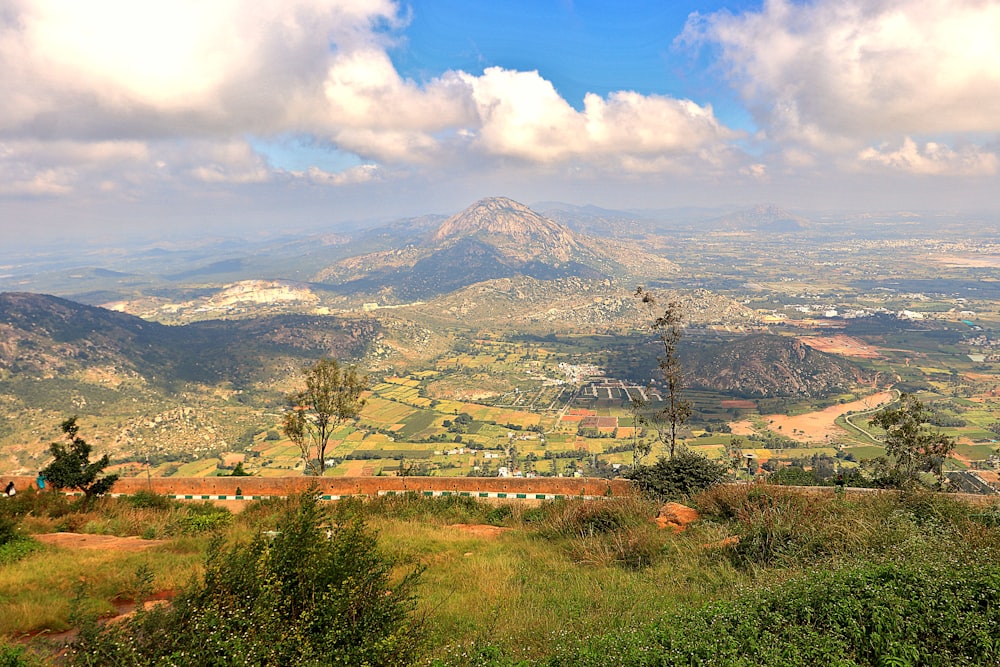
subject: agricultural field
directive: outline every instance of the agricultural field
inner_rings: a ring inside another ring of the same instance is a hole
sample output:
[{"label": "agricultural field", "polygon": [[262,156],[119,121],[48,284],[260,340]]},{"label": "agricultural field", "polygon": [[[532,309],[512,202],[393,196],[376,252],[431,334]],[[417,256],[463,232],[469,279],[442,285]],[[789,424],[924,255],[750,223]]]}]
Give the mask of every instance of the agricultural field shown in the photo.
[{"label": "agricultural field", "polygon": [[[619,474],[634,463],[633,447],[641,443],[650,446],[649,461],[667,453],[650,419],[663,405],[663,391],[611,373],[626,369],[612,362],[627,355],[628,340],[611,337],[570,336],[546,341],[544,348],[535,341],[478,339],[466,343],[461,354],[442,357],[422,370],[383,376],[370,385],[359,420],[335,432],[327,450],[329,476],[419,474],[450,476],[511,474],[528,475]],[[1000,382],[970,359],[961,341],[940,345],[941,337],[925,331],[873,336],[862,333],[812,332],[806,337],[812,346],[854,354],[876,378],[877,385],[819,399],[739,397],[705,389],[685,388],[683,398],[691,403],[692,416],[679,434],[682,444],[715,459],[732,460],[734,448],[752,456],[760,463],[809,460],[816,456],[837,458],[845,469],[884,454],[878,434],[868,423],[874,411],[896,399],[901,388],[912,391],[941,418],[939,429],[959,442],[951,468],[979,467],[996,458],[999,435],[990,429],[1000,422]],[[265,419],[244,439],[245,469],[261,475],[294,474],[302,470],[301,450],[281,434],[277,411],[269,425]],[[150,474],[203,476],[230,473],[217,464],[221,454],[208,451],[201,458],[156,462]],[[637,424],[632,407],[633,398],[646,401],[644,417]],[[124,465],[123,474],[146,474],[144,464]],[[501,392],[484,391],[484,387],[503,387]]]}]

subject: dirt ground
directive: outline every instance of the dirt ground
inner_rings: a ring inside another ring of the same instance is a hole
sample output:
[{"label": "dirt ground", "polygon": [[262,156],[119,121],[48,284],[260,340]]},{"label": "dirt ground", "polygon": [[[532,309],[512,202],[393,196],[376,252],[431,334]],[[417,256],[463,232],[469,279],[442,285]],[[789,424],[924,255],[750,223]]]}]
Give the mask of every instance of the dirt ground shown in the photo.
[{"label": "dirt ground", "polygon": [[70,533],[44,533],[31,536],[40,542],[60,547],[67,548],[99,549],[121,551],[140,551],[164,544],[165,540],[146,540],[139,537],[119,537],[107,535],[101,535]]},{"label": "dirt ground", "polygon": [[878,349],[858,339],[841,334],[830,336],[805,336],[798,338],[802,342],[819,351],[850,357],[871,358],[881,357]]},{"label": "dirt ground", "polygon": [[[878,407],[892,400],[894,396],[893,392],[885,391],[870,396],[858,401],[831,406],[823,410],[794,416],[789,416],[778,414],[762,416],[769,429],[799,442],[808,443],[822,442],[844,434],[843,430],[835,424],[836,418],[850,411],[860,411]],[[750,419],[731,423],[733,435],[751,435],[754,431]]]},{"label": "dirt ground", "polygon": [[498,536],[507,529],[502,527],[483,524],[452,524],[450,527],[459,531],[466,532],[479,537],[494,538]]}]

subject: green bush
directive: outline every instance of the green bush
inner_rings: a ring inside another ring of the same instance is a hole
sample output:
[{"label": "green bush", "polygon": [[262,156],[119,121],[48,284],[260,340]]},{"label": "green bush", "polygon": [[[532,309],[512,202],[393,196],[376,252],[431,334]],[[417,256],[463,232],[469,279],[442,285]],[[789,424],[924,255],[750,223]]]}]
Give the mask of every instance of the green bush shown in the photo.
[{"label": "green bush", "polygon": [[410,618],[414,605],[413,589],[418,572],[394,578],[391,562],[378,551],[376,538],[350,504],[341,505],[331,522],[321,509],[315,493],[305,493],[286,510],[270,537],[262,533],[250,542],[227,546],[216,540],[210,548],[203,579],[178,596],[171,605],[138,612],[132,619],[102,627],[91,621],[83,624],[69,660],[74,665],[137,665],[160,664],[211,665],[404,665],[413,663],[421,646],[421,627]]},{"label": "green bush", "polygon": [[5,643],[0,643],[0,667],[28,667],[39,663],[27,654],[23,647],[9,645]]},{"label": "green bush", "polygon": [[10,517],[6,516],[0,516],[0,547],[19,538],[18,525],[17,521]]},{"label": "green bush", "polygon": [[232,521],[232,516],[229,512],[221,513],[199,514],[191,514],[181,518],[179,522],[182,532],[190,534],[218,530],[229,525]]},{"label": "green bush", "polygon": [[15,517],[23,517],[29,515],[59,518],[73,511],[74,503],[69,497],[62,493],[56,492],[38,492],[33,487],[17,493],[14,497],[0,501],[0,516]]},{"label": "green bush", "polygon": [[40,544],[32,538],[22,537],[21,538],[10,541],[0,546],[0,565],[5,565],[13,563],[23,559],[40,548]]},{"label": "green bush", "polygon": [[671,459],[660,459],[652,465],[642,465],[635,468],[629,475],[643,493],[658,500],[682,500],[722,482],[728,473],[723,465],[704,456],[690,451],[681,451]]},{"label": "green bush", "polygon": [[123,497],[123,501],[135,508],[144,509],[150,509],[167,510],[174,506],[178,502],[162,494],[158,494],[152,491],[140,490],[133,494]]},{"label": "green bush", "polygon": [[618,632],[589,641],[547,661],[547,665],[686,665],[742,667],[831,665],[854,666],[913,665],[995,665],[1000,663],[1000,568],[991,564],[912,563],[869,565],[833,572],[817,572],[771,589],[746,593],[731,601],[717,602],[671,616],[653,626],[631,633]]}]

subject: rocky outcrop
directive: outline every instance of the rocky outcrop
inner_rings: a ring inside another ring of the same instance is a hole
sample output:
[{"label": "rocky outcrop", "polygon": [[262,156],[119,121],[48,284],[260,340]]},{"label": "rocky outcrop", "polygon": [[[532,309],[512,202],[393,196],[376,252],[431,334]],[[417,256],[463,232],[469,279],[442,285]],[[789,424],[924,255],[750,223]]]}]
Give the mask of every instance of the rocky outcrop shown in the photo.
[{"label": "rocky outcrop", "polygon": [[678,503],[668,502],[662,506],[657,516],[654,521],[660,529],[671,529],[676,532],[680,532],[686,529],[688,525],[701,519],[699,513],[694,509]]}]

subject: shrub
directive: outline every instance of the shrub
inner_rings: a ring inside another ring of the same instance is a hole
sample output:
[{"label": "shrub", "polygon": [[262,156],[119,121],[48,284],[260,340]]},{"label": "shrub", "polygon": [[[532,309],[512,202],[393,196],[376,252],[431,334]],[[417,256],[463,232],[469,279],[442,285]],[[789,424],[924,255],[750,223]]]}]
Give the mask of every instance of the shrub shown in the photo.
[{"label": "shrub", "polygon": [[533,525],[537,525],[537,532],[544,537],[587,537],[612,533],[621,529],[646,524],[654,513],[649,506],[634,498],[622,497],[598,501],[564,500],[555,501],[538,509],[546,511],[546,518],[542,519],[539,512],[533,518]]},{"label": "shrub", "polygon": [[720,483],[726,478],[727,470],[722,464],[710,460],[705,456],[688,451],[682,451],[671,459],[661,459],[649,466],[644,465],[636,467],[628,476],[634,481],[642,492],[658,500],[684,499]]},{"label": "shrub", "polygon": [[141,509],[148,509],[167,510],[174,506],[177,502],[164,495],[156,493],[152,491],[140,490],[133,494],[123,498],[125,502],[133,507]]},{"label": "shrub", "polygon": [[947,565],[939,563],[912,563],[908,564],[870,564],[833,572],[816,572],[767,590],[744,593],[734,600],[717,602],[692,610],[675,613],[653,626],[630,633],[616,632],[584,642],[548,664],[574,666],[618,664],[629,665],[717,665],[726,667],[832,665],[997,665],[1000,656],[1000,568],[990,564]]},{"label": "shrub", "polygon": [[23,647],[9,645],[5,643],[0,643],[0,667],[29,667],[29,665],[35,665],[39,663],[28,655]]},{"label": "shrub", "polygon": [[73,501],[64,494],[56,492],[39,492],[31,487],[13,497],[5,499],[0,503],[0,516],[14,517],[37,516],[45,516],[56,518],[63,516],[73,510]]},{"label": "shrub", "polygon": [[227,546],[217,539],[210,548],[203,579],[176,598],[172,605],[139,612],[131,619],[111,626],[84,622],[70,658],[72,664],[330,665],[401,665],[413,662],[420,646],[421,626],[409,617],[414,606],[413,587],[419,572],[412,572],[393,583],[392,563],[378,551],[376,538],[350,504],[341,505],[332,523],[322,512],[316,494],[309,491],[290,505],[270,539],[262,533],[250,542]]},{"label": "shrub", "polygon": [[429,497],[413,492],[389,496],[380,496],[365,504],[364,511],[373,516],[385,516],[397,519],[406,519],[436,522],[459,523],[492,523],[506,511],[479,501],[473,497],[455,495],[434,497]]},{"label": "shrub", "polygon": [[616,566],[631,570],[639,570],[656,564],[662,559],[663,553],[662,536],[650,525],[630,527],[602,535],[584,536],[572,540],[568,549],[570,556],[574,562],[600,566]]},{"label": "shrub", "polygon": [[18,523],[12,518],[5,516],[0,516],[0,547],[19,538],[18,527]]}]

